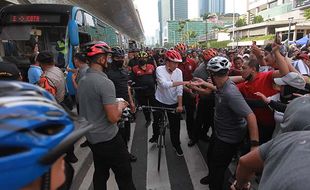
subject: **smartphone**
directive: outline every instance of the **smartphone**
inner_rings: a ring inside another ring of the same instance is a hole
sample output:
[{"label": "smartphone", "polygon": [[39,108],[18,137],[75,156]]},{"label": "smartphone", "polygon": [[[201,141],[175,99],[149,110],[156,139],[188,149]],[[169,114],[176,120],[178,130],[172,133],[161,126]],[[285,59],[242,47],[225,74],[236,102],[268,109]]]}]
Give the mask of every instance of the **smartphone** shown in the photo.
[{"label": "smartphone", "polygon": [[282,39],[282,34],[279,32],[277,32],[275,36],[275,41],[273,41],[277,44],[281,45]]}]

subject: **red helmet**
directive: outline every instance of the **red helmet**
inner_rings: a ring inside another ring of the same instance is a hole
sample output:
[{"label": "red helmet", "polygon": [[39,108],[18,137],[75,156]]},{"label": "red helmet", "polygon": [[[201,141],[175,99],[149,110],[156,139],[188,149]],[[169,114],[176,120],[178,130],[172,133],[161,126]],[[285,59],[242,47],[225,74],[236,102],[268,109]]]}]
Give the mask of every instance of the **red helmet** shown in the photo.
[{"label": "red helmet", "polygon": [[107,43],[100,41],[99,42],[95,42],[94,45],[93,45],[88,49],[87,56],[90,57],[97,55],[97,54],[101,54],[112,53],[112,51],[110,47],[109,47]]},{"label": "red helmet", "polygon": [[187,46],[183,43],[178,43],[175,47],[174,49],[180,53],[186,53],[187,49]]},{"label": "red helmet", "polygon": [[173,62],[177,62],[180,63],[182,62],[182,58],[180,54],[180,53],[175,50],[168,50],[165,54],[165,58]]},{"label": "red helmet", "polygon": [[204,59],[206,60],[204,61],[208,61],[212,58],[218,55],[218,53],[215,49],[211,48],[209,49],[207,49],[203,50],[202,54]]}]

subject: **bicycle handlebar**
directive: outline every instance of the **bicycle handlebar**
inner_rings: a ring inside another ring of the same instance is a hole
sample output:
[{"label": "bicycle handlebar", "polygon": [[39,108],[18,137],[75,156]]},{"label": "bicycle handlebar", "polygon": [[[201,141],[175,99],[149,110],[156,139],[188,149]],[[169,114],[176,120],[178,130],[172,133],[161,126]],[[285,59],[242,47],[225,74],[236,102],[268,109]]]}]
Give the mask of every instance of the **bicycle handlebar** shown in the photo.
[{"label": "bicycle handlebar", "polygon": [[176,110],[177,109],[171,108],[162,107],[150,106],[142,106],[142,109],[148,109],[161,110],[170,112],[174,112],[175,114]]}]

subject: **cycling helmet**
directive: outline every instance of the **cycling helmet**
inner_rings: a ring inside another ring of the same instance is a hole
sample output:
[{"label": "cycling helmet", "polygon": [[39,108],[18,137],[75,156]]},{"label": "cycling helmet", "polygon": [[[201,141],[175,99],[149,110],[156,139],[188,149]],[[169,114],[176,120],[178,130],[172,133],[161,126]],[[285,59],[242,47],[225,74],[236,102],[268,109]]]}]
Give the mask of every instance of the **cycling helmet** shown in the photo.
[{"label": "cycling helmet", "polygon": [[124,57],[125,56],[125,52],[122,48],[118,47],[113,47],[112,50],[113,51],[112,54],[113,57]]},{"label": "cycling helmet", "polygon": [[222,70],[226,70],[225,69],[229,70],[231,66],[231,64],[227,58],[219,56],[217,56],[209,60],[208,64],[207,65],[207,69],[214,72],[218,72]]},{"label": "cycling helmet", "polygon": [[91,126],[85,123],[79,129],[74,131],[74,125],[71,118],[51,96],[48,92],[33,85],[20,82],[10,82],[0,81],[0,186],[4,188],[15,189],[19,189],[29,184],[50,171],[51,165],[58,159],[82,136],[89,130]]},{"label": "cycling helmet", "polygon": [[92,42],[84,45],[88,46],[87,47],[86,49],[87,53],[86,55],[89,57],[90,57],[100,54],[112,53],[111,49],[108,45],[107,43],[100,41],[96,42]]},{"label": "cycling helmet", "polygon": [[165,54],[165,58],[173,62],[177,62],[180,63],[182,62],[182,58],[180,54],[180,53],[175,50],[168,50]]},{"label": "cycling helmet", "polygon": [[174,49],[180,53],[186,53],[187,49],[187,46],[183,43],[178,43],[175,47]]},{"label": "cycling helmet", "polygon": [[167,49],[163,48],[161,50],[160,48],[159,55],[164,55],[167,51]]},{"label": "cycling helmet", "polygon": [[218,53],[215,49],[211,48],[209,49],[207,49],[203,50],[202,54],[204,59],[206,60],[204,61],[208,61],[212,58],[218,55]]},{"label": "cycling helmet", "polygon": [[141,51],[137,53],[137,57],[140,59],[144,58],[148,58],[148,54],[144,51]]}]

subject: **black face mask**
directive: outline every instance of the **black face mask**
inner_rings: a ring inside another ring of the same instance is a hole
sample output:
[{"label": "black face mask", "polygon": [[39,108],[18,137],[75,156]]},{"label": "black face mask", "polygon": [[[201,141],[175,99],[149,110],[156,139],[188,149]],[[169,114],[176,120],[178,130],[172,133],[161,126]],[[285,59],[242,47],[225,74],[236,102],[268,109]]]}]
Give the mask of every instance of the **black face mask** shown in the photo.
[{"label": "black face mask", "polygon": [[140,67],[148,63],[146,62],[148,61],[143,60],[139,60],[138,64],[139,64]]},{"label": "black face mask", "polygon": [[112,65],[115,65],[115,67],[119,68],[123,67],[124,61],[122,60],[118,60],[120,61],[113,60]]},{"label": "black face mask", "polygon": [[74,174],[74,169],[70,163],[67,163],[65,160],[65,176],[66,178],[64,184],[63,184],[58,188],[56,189],[59,190],[69,190],[71,186],[73,180]]},{"label": "black face mask", "polygon": [[244,79],[247,81],[248,81],[252,80],[253,76],[254,75],[250,74]]}]

